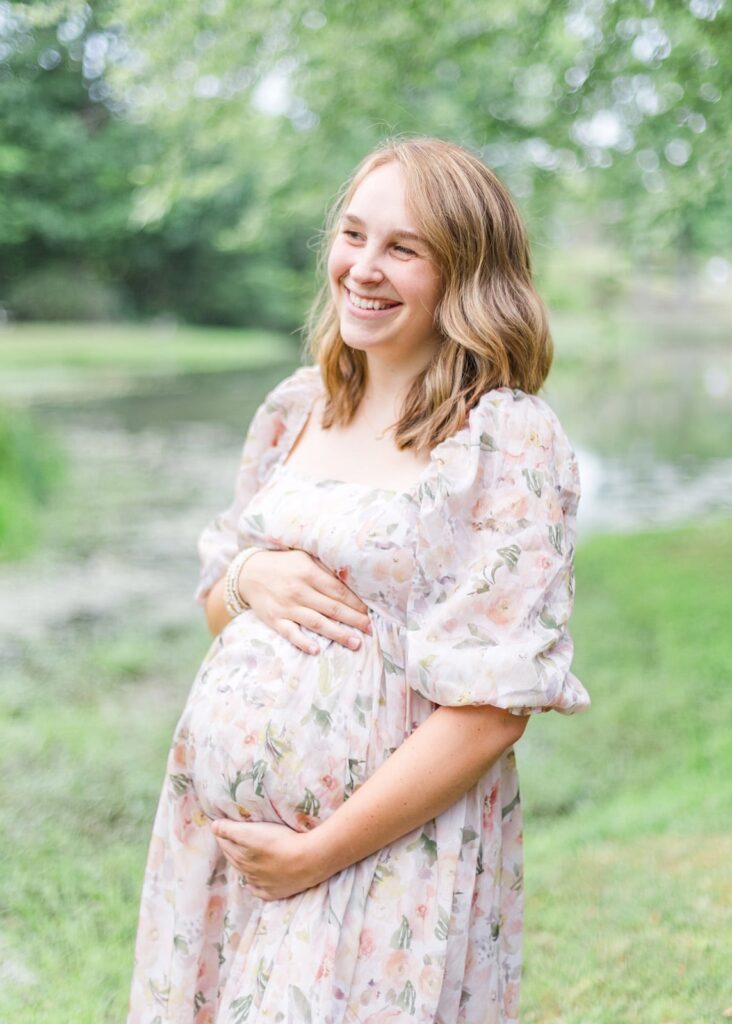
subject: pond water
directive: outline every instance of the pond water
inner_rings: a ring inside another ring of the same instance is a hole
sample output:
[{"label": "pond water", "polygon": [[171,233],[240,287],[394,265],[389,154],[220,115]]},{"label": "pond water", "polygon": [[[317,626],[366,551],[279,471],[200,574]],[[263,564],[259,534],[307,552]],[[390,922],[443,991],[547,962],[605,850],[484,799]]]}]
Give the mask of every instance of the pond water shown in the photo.
[{"label": "pond water", "polygon": [[[157,628],[201,619],[201,612],[191,599],[197,576],[196,539],[204,523],[228,503],[245,428],[259,400],[291,368],[281,365],[256,372],[197,375],[146,382],[116,397],[39,404],[34,411],[71,454],[72,487],[52,531],[41,578],[27,564],[3,567],[0,606],[0,646],[22,642],[41,632],[92,619],[119,623],[121,615]],[[732,514],[732,370],[728,352],[716,347],[699,353],[687,350],[641,355],[631,365],[602,360],[589,367],[567,364],[554,369],[544,396],[560,417],[578,454],[583,493],[578,522],[579,541],[595,532],[654,528]],[[49,601],[41,592],[49,579],[63,581],[60,599]]]}]

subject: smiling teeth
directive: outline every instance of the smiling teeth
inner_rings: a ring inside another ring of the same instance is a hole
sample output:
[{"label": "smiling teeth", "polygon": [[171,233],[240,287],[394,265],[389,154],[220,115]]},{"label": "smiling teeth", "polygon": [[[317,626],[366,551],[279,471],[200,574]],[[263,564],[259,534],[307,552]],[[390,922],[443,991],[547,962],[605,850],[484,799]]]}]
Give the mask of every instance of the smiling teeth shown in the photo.
[{"label": "smiling teeth", "polygon": [[357,308],[378,310],[390,308],[399,304],[395,303],[389,303],[379,302],[375,300],[368,300],[360,298],[354,293],[349,291],[349,296],[350,300]]}]

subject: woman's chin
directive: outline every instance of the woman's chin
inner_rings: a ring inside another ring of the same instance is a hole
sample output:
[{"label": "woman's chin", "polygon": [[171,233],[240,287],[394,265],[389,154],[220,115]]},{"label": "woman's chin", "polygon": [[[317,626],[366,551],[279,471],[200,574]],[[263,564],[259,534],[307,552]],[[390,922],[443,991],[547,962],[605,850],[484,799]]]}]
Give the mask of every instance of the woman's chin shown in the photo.
[{"label": "woman's chin", "polygon": [[341,319],[340,334],[343,341],[349,348],[361,351],[365,351],[389,344],[394,339],[390,332],[384,332],[374,328],[360,329],[351,322],[345,323]]}]

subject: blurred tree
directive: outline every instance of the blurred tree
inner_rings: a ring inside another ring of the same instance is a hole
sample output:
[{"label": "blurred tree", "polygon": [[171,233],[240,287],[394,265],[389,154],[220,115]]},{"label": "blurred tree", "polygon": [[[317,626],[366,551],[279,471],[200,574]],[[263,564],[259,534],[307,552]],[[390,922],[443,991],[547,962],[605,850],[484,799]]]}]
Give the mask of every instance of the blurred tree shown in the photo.
[{"label": "blurred tree", "polygon": [[120,68],[119,81],[137,115],[167,126],[176,154],[171,173],[151,187],[147,208],[163,211],[175,188],[200,192],[207,184],[195,162],[204,153],[211,188],[220,187],[212,167],[228,178],[253,164],[260,172],[258,214],[251,208],[225,232],[224,245],[240,244],[285,210],[288,221],[312,229],[326,200],[357,159],[388,131],[420,132],[446,136],[478,148],[519,197],[539,234],[587,213],[642,252],[660,246],[682,246],[704,253],[727,247],[732,224],[729,177],[723,174],[730,146],[730,63],[722,59],[732,43],[730,13],[720,0],[575,0],[567,5],[534,0],[489,5],[475,0],[412,0],[396,5],[387,0],[286,0],[274,7],[266,0],[251,0],[245,5],[219,0],[119,0],[115,11],[135,47],[136,58]]},{"label": "blurred tree", "polygon": [[[214,188],[220,176],[204,163],[205,188],[176,189],[161,216],[146,217],[153,192],[144,189],[170,167],[165,135],[127,115],[129,107],[116,98],[106,79],[109,67],[130,54],[121,30],[101,24],[115,4],[110,0],[94,5],[67,3],[29,5],[0,3],[0,302],[21,319],[111,319],[122,315],[168,313],[193,321],[287,327],[297,321],[302,303],[301,259],[291,260],[292,238],[288,231],[273,245],[261,240],[250,250],[213,244],[249,203],[252,186],[248,173],[234,174]],[[196,173],[195,159],[188,164],[191,175]]]},{"label": "blurred tree", "polygon": [[80,70],[87,51],[104,39],[91,19],[32,29],[24,17],[5,3],[0,8],[0,254],[3,293],[22,286],[33,304],[32,274],[41,267],[47,278],[38,284],[39,298],[47,291],[49,265],[54,268],[55,279],[65,288],[82,269],[94,278],[107,278],[112,248],[125,232],[130,203],[129,167],[137,141],[134,127],[113,118],[92,87],[87,89]]},{"label": "blurred tree", "polygon": [[[63,152],[43,148],[53,131],[36,132],[38,160],[19,139],[28,118],[64,121],[47,81],[72,66],[61,45],[41,42],[43,31],[62,39],[70,25],[81,24],[74,118],[84,126],[85,154],[69,153],[68,172],[58,170],[58,201],[84,192],[88,217],[72,218],[92,249],[118,225],[125,256],[103,251],[144,311],[169,307],[190,319],[282,325],[296,324],[310,288],[311,255],[327,204],[360,157],[387,133],[416,132],[451,138],[475,148],[508,184],[525,210],[540,259],[547,243],[571,240],[589,224],[601,238],[618,241],[637,260],[725,254],[732,236],[732,199],[727,168],[732,130],[729,51],[732,26],[725,0],[523,0],[491,5],[474,0],[372,0],[367,4],[346,0],[247,0],[104,0],[92,6],[72,0],[12,4],[36,63],[49,47],[62,54],[58,67],[27,74],[16,90],[16,132],[0,137],[0,170],[10,181],[8,229],[22,245],[23,195],[35,202],[54,176],[38,170],[36,193],[27,188],[28,163],[58,169]],[[96,180],[86,164],[102,131],[109,160],[99,181],[99,197],[109,187],[109,204],[93,216],[93,197],[77,183]],[[6,78],[22,48],[16,41],[0,67]],[[80,139],[79,123],[64,138]],[[48,223],[53,223],[54,202],[47,205]],[[45,227],[44,245],[55,236]]]}]

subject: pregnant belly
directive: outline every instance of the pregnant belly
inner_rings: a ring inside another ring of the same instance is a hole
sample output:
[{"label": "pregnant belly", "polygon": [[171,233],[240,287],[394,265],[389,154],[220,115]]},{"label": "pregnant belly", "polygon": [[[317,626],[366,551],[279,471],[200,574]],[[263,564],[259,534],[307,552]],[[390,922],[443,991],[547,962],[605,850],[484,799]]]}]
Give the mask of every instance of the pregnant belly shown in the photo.
[{"label": "pregnant belly", "polygon": [[187,768],[187,776],[205,815],[243,820],[283,822],[300,831],[311,828],[339,807],[365,777],[372,727],[378,708],[382,669],[376,640],[364,634],[360,649],[354,652],[322,637],[316,638],[322,649],[320,656],[306,655],[250,613],[246,612],[227,625],[200,668],[178,729],[177,741]]}]

